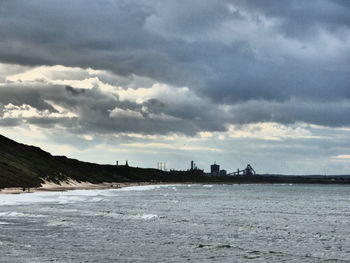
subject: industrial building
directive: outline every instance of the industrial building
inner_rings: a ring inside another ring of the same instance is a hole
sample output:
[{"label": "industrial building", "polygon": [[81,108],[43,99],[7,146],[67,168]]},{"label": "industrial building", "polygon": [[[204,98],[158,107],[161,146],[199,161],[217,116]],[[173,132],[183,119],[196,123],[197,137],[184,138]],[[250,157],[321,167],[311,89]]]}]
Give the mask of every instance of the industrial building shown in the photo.
[{"label": "industrial building", "polygon": [[218,165],[215,163],[209,167],[211,168],[210,171],[211,176],[219,176],[220,170],[220,165]]},{"label": "industrial building", "polygon": [[[229,173],[225,170],[224,169],[220,170],[220,165],[216,164],[216,162],[213,163],[215,164],[210,165],[210,173],[204,173],[203,169],[202,171],[201,169],[203,175],[208,176],[252,176],[257,174],[250,164],[246,165],[248,166],[242,170],[238,169],[237,170],[237,171]],[[190,171],[199,170],[193,160],[191,162],[191,166]]]},{"label": "industrial building", "polygon": [[239,175],[247,176],[251,176],[256,175],[256,173],[255,171],[249,163],[246,168],[242,170],[237,169],[237,171],[235,172],[229,173],[228,174],[226,170],[220,170],[220,165],[219,165],[214,162],[214,164],[210,166],[210,173],[206,175],[213,176],[241,176]]}]

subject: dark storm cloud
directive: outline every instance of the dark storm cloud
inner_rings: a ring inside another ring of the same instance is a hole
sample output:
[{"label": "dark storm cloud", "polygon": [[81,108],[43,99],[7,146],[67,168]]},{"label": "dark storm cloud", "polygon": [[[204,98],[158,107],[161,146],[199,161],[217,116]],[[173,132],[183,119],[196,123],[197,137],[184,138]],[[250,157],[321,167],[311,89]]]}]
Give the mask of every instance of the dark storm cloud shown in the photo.
[{"label": "dark storm cloud", "polygon": [[[53,128],[57,127],[64,128],[73,133],[107,133],[130,132],[148,134],[166,134],[174,132],[190,135],[194,135],[202,130],[211,130],[216,131],[225,129],[225,124],[219,121],[211,121],[211,111],[202,112],[203,105],[197,105],[185,104],[180,107],[174,105],[168,106],[156,98],[147,100],[143,103],[137,103],[125,100],[120,102],[118,96],[107,93],[103,93],[98,87],[88,90],[77,89],[69,86],[51,85],[37,85],[20,84],[9,84],[0,88],[0,114],[3,118],[0,124],[0,126],[16,126],[22,123],[31,124],[45,128]],[[16,118],[10,117],[4,118],[5,113],[10,114],[13,107],[17,110],[22,106],[28,105],[35,109],[41,111],[41,116],[23,117],[21,116]],[[56,109],[57,106],[62,107],[66,113],[75,114],[71,117],[61,116],[63,113]],[[10,105],[14,105],[6,109],[5,105]]]},{"label": "dark storm cloud", "polygon": [[73,95],[78,95],[84,93],[85,91],[84,89],[80,89],[74,88],[70,86],[66,86],[65,89],[70,93]]},{"label": "dark storm cloud", "polygon": [[[25,1],[0,1],[0,61],[26,65],[62,65],[105,69],[120,75],[134,74],[177,86],[186,86],[204,99],[202,105],[179,104],[166,107],[151,101],[144,105],[122,102],[95,89],[84,93],[74,88],[57,87],[47,90],[23,89],[20,94],[10,92],[5,88],[2,92],[4,97],[18,105],[27,103],[38,109],[55,110],[45,100],[51,100],[79,114],[79,127],[86,127],[90,130],[116,131],[154,133],[179,132],[193,134],[201,130],[224,130],[227,123],[244,123],[264,121],[275,121],[283,123],[291,123],[300,121],[331,126],[349,125],[350,121],[342,112],[349,113],[349,107],[338,102],[350,99],[350,9],[348,1],[300,1],[254,0],[186,1],[119,1],[109,0],[87,1],[49,0],[45,1],[33,0]],[[130,118],[123,124],[119,124],[116,116],[111,122],[110,112],[115,108],[139,112],[144,119]],[[216,104],[232,105],[236,110],[233,116],[227,116],[218,110]],[[177,120],[150,120],[150,113],[171,115]],[[308,102],[309,106],[291,102]],[[142,106],[147,107],[150,112],[142,111]],[[254,108],[246,107],[253,104]]]},{"label": "dark storm cloud", "polygon": [[349,1],[345,0],[324,0],[302,1],[286,1],[266,0],[262,1],[256,0],[239,0],[240,4],[249,10],[253,10],[265,14],[266,16],[280,18],[281,20],[280,26],[281,28],[281,32],[287,35],[298,38],[311,38],[315,36],[320,29],[332,31],[341,30],[344,28],[349,28],[350,22],[350,15],[349,17],[350,8]]},{"label": "dark storm cloud", "polygon": [[0,87],[0,102],[2,105],[6,105],[10,103],[19,106],[25,104],[30,105],[39,110],[48,110],[52,112],[56,112],[57,111],[42,98],[42,92],[46,92],[39,84],[35,85],[35,87],[28,85],[18,87],[18,83],[17,85],[11,85]]},{"label": "dark storm cloud", "polygon": [[[316,102],[293,100],[283,102],[252,101],[239,103],[228,108],[198,98],[188,99],[173,103],[167,103],[157,98],[149,99],[142,103],[125,100],[121,101],[117,95],[102,92],[98,87],[87,90],[82,90],[67,86],[43,84],[40,86],[23,84],[19,87],[19,83],[0,88],[0,113],[1,119],[0,126],[17,126],[23,124],[30,124],[54,130],[62,129],[74,134],[140,133],[145,134],[160,134],[179,133],[192,136],[201,131],[225,131],[228,124],[246,124],[260,122],[277,122],[285,124],[290,124],[301,121],[327,126],[344,126],[350,123],[350,115],[342,113],[350,111],[350,103],[344,101],[343,103],[331,102],[321,104]],[[40,111],[39,115],[13,117],[10,110],[20,111],[28,109],[25,105]],[[68,112],[70,116],[64,115]]]}]

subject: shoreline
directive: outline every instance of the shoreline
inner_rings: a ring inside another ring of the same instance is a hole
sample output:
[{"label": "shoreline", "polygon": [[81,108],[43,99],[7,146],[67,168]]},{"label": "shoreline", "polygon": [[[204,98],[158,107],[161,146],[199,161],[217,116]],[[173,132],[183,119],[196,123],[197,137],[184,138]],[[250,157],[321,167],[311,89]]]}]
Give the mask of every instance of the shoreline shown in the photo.
[{"label": "shoreline", "polygon": [[350,178],[325,177],[320,178],[293,176],[238,176],[236,177],[212,177],[190,178],[194,180],[173,180],[171,181],[155,180],[139,182],[108,182],[96,183],[77,181],[73,179],[70,179],[57,183],[47,180],[41,181],[41,186],[37,187],[16,187],[0,188],[0,194],[11,194],[30,193],[44,191],[48,192],[51,191],[85,190],[117,189],[132,186],[167,184],[238,184],[236,185],[245,184],[325,184],[325,185],[329,184],[350,185]]},{"label": "shoreline", "polygon": [[275,184],[298,185],[302,184],[312,185],[316,184],[325,185],[349,185],[349,182],[345,183],[336,182],[308,181],[242,181],[238,181],[234,182],[230,181],[206,181],[198,182],[192,181],[170,182],[157,181],[147,182],[106,182],[100,183],[80,182],[70,179],[70,180],[62,182],[59,184],[50,181],[46,181],[39,187],[29,187],[31,188],[18,187],[0,188],[0,195],[17,194],[31,193],[40,192],[63,192],[73,190],[101,190],[118,189],[135,186],[155,185],[178,184],[200,184],[204,185],[209,184],[240,185],[259,184]]},{"label": "shoreline", "polygon": [[111,182],[101,183],[95,184],[87,182],[79,182],[71,180],[66,182],[62,182],[61,184],[57,184],[52,182],[45,181],[41,187],[32,187],[28,188],[20,187],[13,187],[0,189],[0,195],[15,194],[33,193],[38,192],[63,192],[71,190],[102,190],[115,189],[119,189],[127,187],[135,186],[152,185],[161,184],[163,183],[149,182],[131,183],[123,182],[124,183],[118,182]]}]

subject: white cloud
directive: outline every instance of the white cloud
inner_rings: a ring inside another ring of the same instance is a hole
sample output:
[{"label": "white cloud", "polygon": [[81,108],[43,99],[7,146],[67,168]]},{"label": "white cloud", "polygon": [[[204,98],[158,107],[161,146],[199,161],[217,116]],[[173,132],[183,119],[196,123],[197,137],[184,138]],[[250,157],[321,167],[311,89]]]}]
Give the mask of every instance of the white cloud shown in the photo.
[{"label": "white cloud", "polygon": [[139,112],[134,111],[127,109],[126,110],[118,108],[114,108],[110,113],[110,117],[115,118],[127,118],[138,119],[142,119],[143,117],[141,113]]},{"label": "white cloud", "polygon": [[60,112],[51,112],[48,110],[39,110],[29,105],[25,104],[19,105],[21,106],[14,105],[10,103],[4,106],[2,119],[11,118],[17,119],[38,117],[40,118],[44,117],[53,118],[60,118],[65,117],[70,118],[77,117],[78,115],[74,113],[65,110],[61,107],[55,107],[60,110],[58,111]]},{"label": "white cloud", "polygon": [[350,154],[348,155],[339,155],[333,157],[336,159],[345,159],[346,160],[350,159]]},{"label": "white cloud", "polygon": [[291,125],[285,125],[277,123],[266,122],[264,123],[249,124],[241,126],[234,125],[230,125],[228,133],[230,138],[253,138],[265,140],[278,140],[280,141],[284,139],[291,138],[295,139],[310,138],[319,138],[319,136],[313,134],[307,129],[307,125],[303,124]]}]

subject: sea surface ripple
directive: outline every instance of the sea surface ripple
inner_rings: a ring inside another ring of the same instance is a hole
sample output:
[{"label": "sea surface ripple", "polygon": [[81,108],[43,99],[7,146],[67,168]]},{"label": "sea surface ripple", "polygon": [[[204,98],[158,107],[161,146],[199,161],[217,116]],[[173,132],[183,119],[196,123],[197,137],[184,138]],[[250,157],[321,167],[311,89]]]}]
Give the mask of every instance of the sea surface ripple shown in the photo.
[{"label": "sea surface ripple", "polygon": [[0,262],[193,262],[350,262],[350,187],[337,185],[164,185],[157,185],[108,190],[81,190],[62,192],[40,192],[29,194],[0,196]]}]

